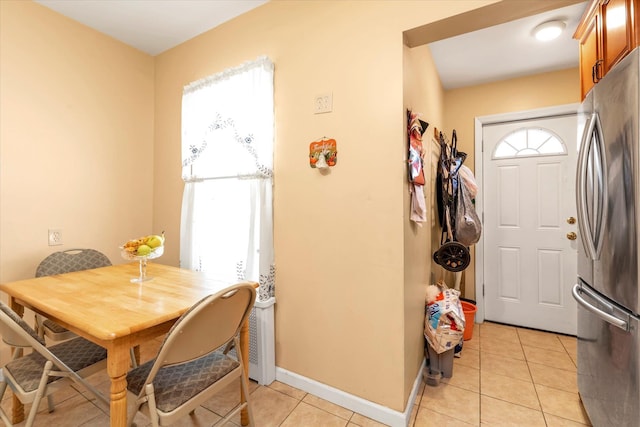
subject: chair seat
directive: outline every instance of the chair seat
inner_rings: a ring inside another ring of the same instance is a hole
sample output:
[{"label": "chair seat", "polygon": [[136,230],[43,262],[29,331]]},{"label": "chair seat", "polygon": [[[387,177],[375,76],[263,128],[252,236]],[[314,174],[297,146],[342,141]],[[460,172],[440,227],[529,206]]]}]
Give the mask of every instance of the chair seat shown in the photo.
[{"label": "chair seat", "polygon": [[48,329],[57,334],[65,333],[66,332],[70,332],[69,330],[52,321],[46,318],[43,322],[44,327],[48,328]]},{"label": "chair seat", "polygon": [[[204,357],[187,363],[161,368],[153,382],[155,398],[158,409],[164,412],[170,412],[183,404],[238,367],[240,362],[225,355],[220,351],[215,351]],[[152,360],[127,373],[127,389],[137,396],[143,387],[155,360]]]},{"label": "chair seat", "polygon": [[[83,338],[79,337],[51,347],[48,349],[65,363],[70,369],[76,372],[93,365],[107,358],[107,351],[103,348]],[[26,393],[37,390],[39,383],[45,364],[47,360],[40,354],[35,352],[7,363],[3,369],[11,375]],[[49,377],[48,384],[60,378],[59,377]]]}]

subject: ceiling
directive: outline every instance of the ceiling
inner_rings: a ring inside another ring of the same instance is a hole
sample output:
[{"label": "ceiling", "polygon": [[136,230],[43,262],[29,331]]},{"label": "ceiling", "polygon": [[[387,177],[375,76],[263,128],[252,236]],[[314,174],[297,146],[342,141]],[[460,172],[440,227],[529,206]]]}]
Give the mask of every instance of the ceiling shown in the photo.
[{"label": "ceiling", "polygon": [[[587,6],[587,1],[570,6],[434,42],[429,45],[444,88],[450,89],[578,66],[578,43],[572,36],[579,20]],[[56,0],[35,0],[36,2],[151,55],[155,56],[231,19],[263,4],[269,0],[104,0],[82,1]],[[564,33],[554,41],[545,43],[537,42],[531,35],[532,29],[537,25],[552,19],[561,19],[567,24]]]},{"label": "ceiling", "polygon": [[[590,2],[583,2],[535,15],[438,41],[429,44],[444,89],[450,89],[569,68],[578,66],[579,54],[578,41],[573,39],[573,35],[583,13]],[[565,29],[558,39],[547,42],[541,42],[532,37],[532,30],[539,24],[555,19],[562,20],[566,25]]]},{"label": "ceiling", "polygon": [[157,55],[269,1],[267,0],[91,0],[33,0],[36,2],[72,19],[97,30],[153,56]]}]

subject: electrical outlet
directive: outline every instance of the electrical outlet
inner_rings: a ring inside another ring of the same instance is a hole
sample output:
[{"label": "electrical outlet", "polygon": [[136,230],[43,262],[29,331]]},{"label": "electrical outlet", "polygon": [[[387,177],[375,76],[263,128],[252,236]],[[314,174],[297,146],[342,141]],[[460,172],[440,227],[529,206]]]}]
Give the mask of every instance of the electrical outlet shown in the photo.
[{"label": "electrical outlet", "polygon": [[49,229],[48,232],[48,242],[49,246],[63,245],[62,234],[62,230],[60,229]]},{"label": "electrical outlet", "polygon": [[332,93],[327,93],[325,94],[317,95],[314,100],[314,114],[327,113],[332,111]]}]

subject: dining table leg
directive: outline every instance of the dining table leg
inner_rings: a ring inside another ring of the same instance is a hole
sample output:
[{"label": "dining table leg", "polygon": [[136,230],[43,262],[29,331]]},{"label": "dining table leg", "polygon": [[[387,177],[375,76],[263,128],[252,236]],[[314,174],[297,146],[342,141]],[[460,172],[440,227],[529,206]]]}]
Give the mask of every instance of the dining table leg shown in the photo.
[{"label": "dining table leg", "polygon": [[[25,420],[24,410],[24,406],[20,400],[13,394],[12,401],[11,422],[15,425]],[[9,305],[13,311],[21,317],[23,317],[24,311],[24,307],[16,302],[13,297],[9,296]],[[13,352],[18,351],[16,348],[12,348],[11,353],[13,356]]]},{"label": "dining table leg", "polygon": [[110,394],[110,427],[125,427],[127,420],[127,400],[126,375],[130,367],[130,347],[128,341],[121,340],[121,341],[116,340],[108,347],[107,358],[107,371],[111,381]]}]

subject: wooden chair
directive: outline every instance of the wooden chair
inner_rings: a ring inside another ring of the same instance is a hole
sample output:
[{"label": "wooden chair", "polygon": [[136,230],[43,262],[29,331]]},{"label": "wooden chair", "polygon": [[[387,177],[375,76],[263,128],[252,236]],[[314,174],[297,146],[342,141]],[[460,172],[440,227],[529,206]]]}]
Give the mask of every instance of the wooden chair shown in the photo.
[{"label": "wooden chair", "polygon": [[[5,343],[17,349],[12,360],[5,364],[0,371],[0,399],[1,401],[8,385],[19,400],[24,404],[32,403],[25,425],[29,427],[33,425],[41,399],[48,396],[73,382],[79,383],[98,398],[108,409],[109,401],[88,382],[84,378],[106,368],[107,350],[81,337],[77,337],[51,347],[47,348],[43,339],[21,318],[5,304],[0,301],[0,332]],[[0,417],[7,426],[12,426],[9,417],[0,406]],[[23,356],[22,349],[31,348],[35,351]]]},{"label": "wooden chair", "polygon": [[[240,283],[202,299],[180,317],[168,333],[160,347],[156,358],[130,371],[126,378],[130,401],[135,401],[136,410],[129,414],[128,426],[132,425],[133,419],[138,411],[149,417],[153,426],[167,425],[192,412],[204,402],[223,389],[237,378],[241,378],[241,386],[247,401],[236,408],[216,425],[227,422],[242,409],[247,407],[250,426],[254,425],[249,399],[248,384],[248,374],[244,369],[239,340],[240,329],[247,319],[254,304],[256,293],[252,283]],[[228,350],[235,345],[237,358],[230,357]]]}]

